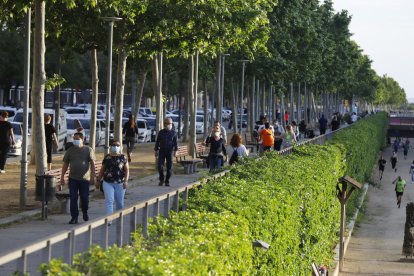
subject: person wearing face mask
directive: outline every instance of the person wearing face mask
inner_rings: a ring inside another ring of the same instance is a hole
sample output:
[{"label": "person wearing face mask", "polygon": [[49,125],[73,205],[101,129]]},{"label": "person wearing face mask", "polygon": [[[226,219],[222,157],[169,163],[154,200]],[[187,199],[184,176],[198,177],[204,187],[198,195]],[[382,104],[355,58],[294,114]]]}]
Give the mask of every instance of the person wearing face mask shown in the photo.
[{"label": "person wearing face mask", "polygon": [[[165,186],[170,186],[169,181],[172,174],[172,156],[176,157],[176,152],[178,148],[177,136],[176,132],[172,128],[172,119],[167,117],[164,121],[164,129],[160,130],[157,137],[154,149],[155,153],[155,157],[159,159],[157,165],[158,165],[159,179],[159,186],[163,186],[165,182]],[[166,163],[167,170],[165,178],[164,176],[164,163]]]},{"label": "person wearing face mask", "polygon": [[[124,198],[127,186],[128,186],[129,168],[128,163],[126,157],[122,153],[120,144],[117,140],[111,143],[110,154],[106,155],[103,160],[101,169],[97,178],[97,183],[103,180],[103,189],[105,197],[106,213],[109,214],[113,213],[113,205],[115,200],[116,210],[120,210],[124,208]],[[97,184],[97,188],[99,187]]]},{"label": "person wearing face mask", "polygon": [[213,132],[213,136],[211,138],[209,142],[210,143],[209,162],[209,166],[210,172],[213,172],[220,169],[223,165],[224,161],[224,156],[227,156],[224,139],[220,137],[220,132],[216,130],[216,131]]},{"label": "person wearing face mask", "polygon": [[84,222],[89,220],[88,212],[89,196],[89,186],[95,184],[95,155],[93,149],[83,144],[83,133],[75,133],[73,136],[73,146],[68,149],[65,154],[63,160],[60,188],[64,185],[64,176],[68,168],[70,167],[69,178],[70,207],[71,217],[69,224],[77,224],[78,222],[79,211],[78,206],[78,196],[80,197]]}]

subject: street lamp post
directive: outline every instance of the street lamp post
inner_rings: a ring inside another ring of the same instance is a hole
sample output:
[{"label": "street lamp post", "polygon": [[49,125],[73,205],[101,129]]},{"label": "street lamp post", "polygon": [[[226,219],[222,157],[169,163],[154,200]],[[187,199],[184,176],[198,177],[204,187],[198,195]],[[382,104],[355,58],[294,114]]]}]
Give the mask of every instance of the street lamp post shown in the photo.
[{"label": "street lamp post", "polygon": [[244,80],[245,66],[246,62],[249,62],[249,60],[240,60],[238,61],[242,62],[242,75],[241,92],[240,110],[240,128],[239,132],[241,136],[242,134],[242,121],[244,110],[243,111],[243,106],[244,88]]},{"label": "street lamp post", "polygon": [[27,11],[26,18],[26,32],[25,43],[24,64],[25,62],[24,71],[24,93],[23,116],[23,139],[21,163],[21,170],[20,193],[20,207],[26,206],[27,196],[27,152],[28,130],[28,115],[29,99],[30,71],[30,62],[31,28],[31,8],[29,7]]},{"label": "street lamp post", "polygon": [[114,22],[122,20],[122,18],[114,17],[102,17],[102,21],[103,20],[109,23],[108,44],[108,53],[107,76],[107,84],[106,107],[106,118],[105,141],[105,146],[104,148],[105,154],[109,154],[109,146],[110,124],[110,120],[111,94],[112,66],[112,56],[113,34],[113,30]]}]

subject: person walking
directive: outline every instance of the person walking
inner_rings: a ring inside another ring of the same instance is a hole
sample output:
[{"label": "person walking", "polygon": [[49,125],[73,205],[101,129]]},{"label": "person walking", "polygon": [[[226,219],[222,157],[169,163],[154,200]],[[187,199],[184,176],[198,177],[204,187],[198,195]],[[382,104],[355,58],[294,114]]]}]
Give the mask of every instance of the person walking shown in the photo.
[{"label": "person walking", "polygon": [[318,122],[319,122],[319,125],[320,135],[324,135],[326,133],[327,125],[327,120],[324,116],[324,114],[322,114],[321,117]]},{"label": "person walking", "polygon": [[331,130],[334,131],[338,129],[339,129],[340,125],[340,121],[338,117],[338,113],[334,113],[334,114],[331,121]]},{"label": "person walking", "polygon": [[410,147],[410,143],[408,139],[409,138],[407,138],[403,145],[403,150],[404,158],[406,161],[408,153]]},{"label": "person walking", "polygon": [[95,155],[93,149],[88,146],[84,145],[83,140],[84,138],[82,133],[75,133],[73,137],[73,146],[68,149],[64,155],[63,162],[60,185],[60,189],[65,184],[64,180],[64,176],[68,168],[70,168],[69,177],[70,208],[71,218],[68,224],[77,224],[78,222],[79,211],[78,206],[78,195],[80,198],[84,222],[89,220],[88,212],[89,198],[89,186],[95,184]]},{"label": "person walking", "polygon": [[206,144],[208,143],[208,139],[213,136],[213,133],[218,129],[220,133],[220,137],[224,139],[225,144],[227,144],[227,136],[226,129],[221,125],[219,121],[215,121],[213,126],[208,133],[209,133],[207,137],[204,138]]},{"label": "person walking", "polygon": [[414,184],[414,160],[410,167],[410,171],[409,171],[411,175],[411,184]]},{"label": "person walking", "polygon": [[274,133],[270,128],[270,124],[267,122],[266,121],[264,128],[260,131],[259,142],[262,142],[263,151],[270,151],[271,149],[274,145]]},{"label": "person walking", "polygon": [[213,172],[217,170],[221,169],[224,163],[224,156],[227,156],[224,139],[220,137],[220,132],[218,131],[214,131],[212,137],[209,142],[210,146],[209,159],[209,166],[210,172]]},{"label": "person walking", "polygon": [[102,162],[102,166],[97,179],[98,184],[103,179],[102,187],[104,192],[105,199],[106,213],[109,214],[113,213],[113,205],[115,200],[116,210],[120,210],[124,208],[124,198],[126,190],[128,186],[129,170],[129,166],[126,157],[122,154],[120,142],[118,141],[113,141],[110,150],[110,154],[105,156]]},{"label": "person walking", "polygon": [[398,138],[396,138],[393,143],[393,146],[394,152],[398,152],[400,146],[400,142]]},{"label": "person walking", "polygon": [[129,114],[129,120],[124,124],[123,128],[123,132],[125,139],[127,147],[127,151],[128,163],[132,162],[131,161],[131,157],[132,151],[133,150],[137,135],[138,135],[138,130],[135,119],[133,114]]},{"label": "person walking", "polygon": [[397,154],[398,153],[394,152],[393,153],[390,159],[392,167],[393,170],[394,168],[395,172],[397,172],[397,170],[396,165],[398,161]]},{"label": "person walking", "polygon": [[285,121],[285,125],[288,125],[289,123],[289,112],[287,111],[285,111],[284,118]]},{"label": "person walking", "polygon": [[379,177],[381,181],[382,179],[383,174],[385,167],[386,161],[383,157],[382,154],[380,158],[378,161],[379,173]]},{"label": "person walking", "polygon": [[[172,156],[176,157],[176,152],[178,149],[177,134],[172,128],[172,119],[167,117],[164,121],[164,129],[160,130],[157,137],[154,150],[155,152],[155,157],[158,158],[159,185],[159,186],[163,186],[165,182],[165,186],[170,186],[169,181],[172,174]],[[166,163],[166,167],[167,169],[165,178],[164,175],[164,163]]]},{"label": "person walking", "polygon": [[400,177],[402,176],[398,176],[392,183],[395,184],[395,189],[397,200],[397,204],[399,209],[400,207],[400,206],[403,194],[405,188],[406,182],[405,180]]},{"label": "person walking", "polygon": [[50,172],[52,165],[52,152],[53,146],[56,150],[58,146],[56,134],[56,131],[54,127],[51,123],[51,117],[48,113],[45,116],[45,141],[46,145],[47,161],[47,168]]},{"label": "person walking", "polygon": [[286,126],[286,130],[282,135],[278,136],[277,136],[274,138],[281,139],[279,138],[283,139],[282,146],[283,149],[286,148],[293,146],[297,141],[294,133],[291,126],[289,125]]},{"label": "person walking", "polygon": [[231,156],[230,160],[229,161],[229,165],[232,165],[237,162],[242,158],[247,157],[249,153],[245,146],[245,145],[242,144],[242,138],[240,134],[236,133],[234,133],[230,141],[230,145],[231,145],[233,151],[230,156]]},{"label": "person walking", "polygon": [[15,142],[13,128],[12,124],[8,121],[8,115],[9,115],[7,111],[3,111],[1,114],[0,123],[0,173],[2,174],[6,173],[5,169],[6,161],[7,163],[8,152],[10,148],[10,145],[15,145]]}]

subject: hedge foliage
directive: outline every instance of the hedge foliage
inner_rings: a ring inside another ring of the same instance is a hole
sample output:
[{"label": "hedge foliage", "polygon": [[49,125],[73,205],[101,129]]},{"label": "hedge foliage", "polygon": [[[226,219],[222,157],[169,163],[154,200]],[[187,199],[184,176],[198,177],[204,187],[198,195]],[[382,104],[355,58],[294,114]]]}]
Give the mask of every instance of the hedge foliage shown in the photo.
[{"label": "hedge foliage", "polygon": [[[135,235],[133,245],[122,248],[112,247],[106,250],[97,246],[92,248],[86,253],[75,258],[75,265],[71,267],[55,259],[51,264],[42,266],[42,272],[51,275],[229,275],[309,275],[311,263],[326,264],[333,260],[333,249],[338,239],[340,207],[336,194],[337,179],[347,173],[361,181],[369,177],[376,160],[379,149],[385,144],[386,118],[384,114],[379,114],[359,122],[349,128],[338,133],[334,139],[323,146],[313,145],[296,148],[293,154],[286,156],[270,153],[261,159],[247,159],[241,164],[231,168],[231,172],[224,177],[212,181],[198,189],[191,190],[188,203],[188,212],[172,213],[169,219],[159,218],[149,226],[149,237],[143,240],[138,231]],[[252,247],[253,240],[261,240],[271,244],[268,251]]]}]

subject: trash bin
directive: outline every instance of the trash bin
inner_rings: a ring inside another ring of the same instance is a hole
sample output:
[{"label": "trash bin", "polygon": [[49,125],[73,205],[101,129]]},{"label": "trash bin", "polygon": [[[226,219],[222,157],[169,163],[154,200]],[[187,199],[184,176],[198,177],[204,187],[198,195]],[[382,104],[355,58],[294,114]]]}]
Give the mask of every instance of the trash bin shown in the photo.
[{"label": "trash bin", "polygon": [[36,176],[35,200],[40,201],[42,201],[42,189],[44,181],[45,181],[45,201],[53,201],[55,198],[56,188],[56,184],[55,177],[53,176],[47,175],[44,175],[40,176]]}]

